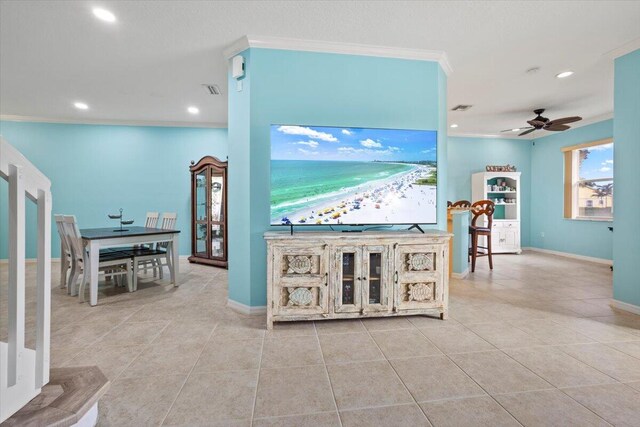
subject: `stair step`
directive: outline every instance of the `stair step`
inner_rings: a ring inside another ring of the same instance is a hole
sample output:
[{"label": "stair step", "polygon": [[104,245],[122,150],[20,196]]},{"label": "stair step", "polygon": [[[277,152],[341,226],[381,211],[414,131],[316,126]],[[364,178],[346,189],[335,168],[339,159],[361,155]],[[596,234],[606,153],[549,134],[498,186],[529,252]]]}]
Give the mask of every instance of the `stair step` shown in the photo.
[{"label": "stair step", "polygon": [[50,382],[43,387],[41,393],[1,425],[5,426],[72,426],[82,419],[97,403],[104,394],[110,385],[109,381],[96,365],[83,367],[54,368],[50,369]]}]

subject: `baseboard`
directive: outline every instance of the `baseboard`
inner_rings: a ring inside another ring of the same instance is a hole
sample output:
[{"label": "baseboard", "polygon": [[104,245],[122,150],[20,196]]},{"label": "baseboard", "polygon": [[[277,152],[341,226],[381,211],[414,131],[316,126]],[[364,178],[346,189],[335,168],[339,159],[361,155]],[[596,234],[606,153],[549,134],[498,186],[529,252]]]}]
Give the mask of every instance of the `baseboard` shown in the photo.
[{"label": "baseboard", "polygon": [[614,308],[628,312],[638,315],[640,315],[640,306],[635,305],[612,299],[610,303],[610,305]]},{"label": "baseboard", "polygon": [[266,314],[267,310],[267,306],[249,306],[230,299],[228,299],[227,306],[232,309],[243,314],[248,315],[261,315]]},{"label": "baseboard", "polygon": [[570,253],[551,250],[534,247],[527,247],[521,249],[544,253],[575,259],[585,261],[607,265],[613,265],[613,261],[611,260],[593,257],[586,256]]},{"label": "baseboard", "polygon": [[454,272],[451,273],[451,277],[457,279],[465,279],[469,274],[469,268],[466,268],[462,273],[458,273]]}]

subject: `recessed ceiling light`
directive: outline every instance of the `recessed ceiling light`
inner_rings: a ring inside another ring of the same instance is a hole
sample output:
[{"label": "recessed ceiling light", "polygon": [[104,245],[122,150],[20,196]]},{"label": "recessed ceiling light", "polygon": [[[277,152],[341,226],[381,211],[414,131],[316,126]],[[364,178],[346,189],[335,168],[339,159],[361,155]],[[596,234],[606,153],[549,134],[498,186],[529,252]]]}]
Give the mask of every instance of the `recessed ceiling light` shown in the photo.
[{"label": "recessed ceiling light", "polygon": [[94,15],[94,16],[103,21],[112,23],[116,21],[116,19],[115,15],[111,12],[105,9],[101,8],[94,8],[92,11]]},{"label": "recessed ceiling light", "polygon": [[82,102],[76,102],[73,104],[75,108],[82,110],[87,110],[89,107],[86,103]]},{"label": "recessed ceiling light", "polygon": [[191,114],[199,114],[200,109],[194,106],[191,106],[187,108],[187,111]]},{"label": "recessed ceiling light", "polygon": [[516,132],[522,130],[519,128],[515,128],[511,130],[514,132]]},{"label": "recessed ceiling light", "polygon": [[572,71],[565,71],[556,75],[557,78],[565,78],[570,76],[574,74],[574,72]]},{"label": "recessed ceiling light", "polygon": [[459,126],[457,124],[453,124],[449,126],[452,128],[456,128]]}]

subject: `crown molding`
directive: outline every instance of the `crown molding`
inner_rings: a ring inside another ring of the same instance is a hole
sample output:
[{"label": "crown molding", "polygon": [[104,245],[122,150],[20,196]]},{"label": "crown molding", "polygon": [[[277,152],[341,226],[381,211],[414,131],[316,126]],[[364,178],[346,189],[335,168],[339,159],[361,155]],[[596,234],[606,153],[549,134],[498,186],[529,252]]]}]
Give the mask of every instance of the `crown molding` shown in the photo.
[{"label": "crown molding", "polygon": [[640,38],[636,38],[628,42],[617,48],[607,52],[603,55],[612,58],[610,59],[615,59],[619,57],[623,56],[636,50],[640,49]]},{"label": "crown molding", "polygon": [[103,125],[130,126],[168,127],[203,128],[227,128],[227,123],[193,122],[167,121],[152,121],[130,120],[91,119],[67,118],[52,118],[28,116],[0,114],[0,120],[6,121],[23,122],[53,123],[68,124]]},{"label": "crown molding", "polygon": [[254,48],[288,50],[368,56],[383,57],[414,60],[438,62],[448,76],[452,71],[446,52],[442,51],[383,46],[368,45],[351,43],[336,42],[275,37],[253,36],[244,36],[230,45],[224,52],[224,57],[228,59],[249,48]]}]

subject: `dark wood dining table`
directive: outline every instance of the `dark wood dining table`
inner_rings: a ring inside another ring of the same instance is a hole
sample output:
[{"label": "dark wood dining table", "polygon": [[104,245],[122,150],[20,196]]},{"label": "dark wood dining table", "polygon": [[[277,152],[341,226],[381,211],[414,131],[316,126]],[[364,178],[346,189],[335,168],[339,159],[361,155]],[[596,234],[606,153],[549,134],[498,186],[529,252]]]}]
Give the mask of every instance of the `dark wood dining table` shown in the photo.
[{"label": "dark wood dining table", "polygon": [[177,279],[179,275],[179,236],[180,230],[151,228],[136,226],[126,226],[122,231],[113,227],[103,228],[93,228],[81,229],[80,233],[84,243],[88,251],[89,261],[83,264],[88,268],[88,272],[90,279],[90,305],[94,306],[97,305],[98,295],[98,281],[99,259],[100,249],[120,246],[140,244],[150,244],[160,242],[168,242],[169,244],[167,248],[173,268],[171,272],[171,283],[175,286],[179,285]]}]

